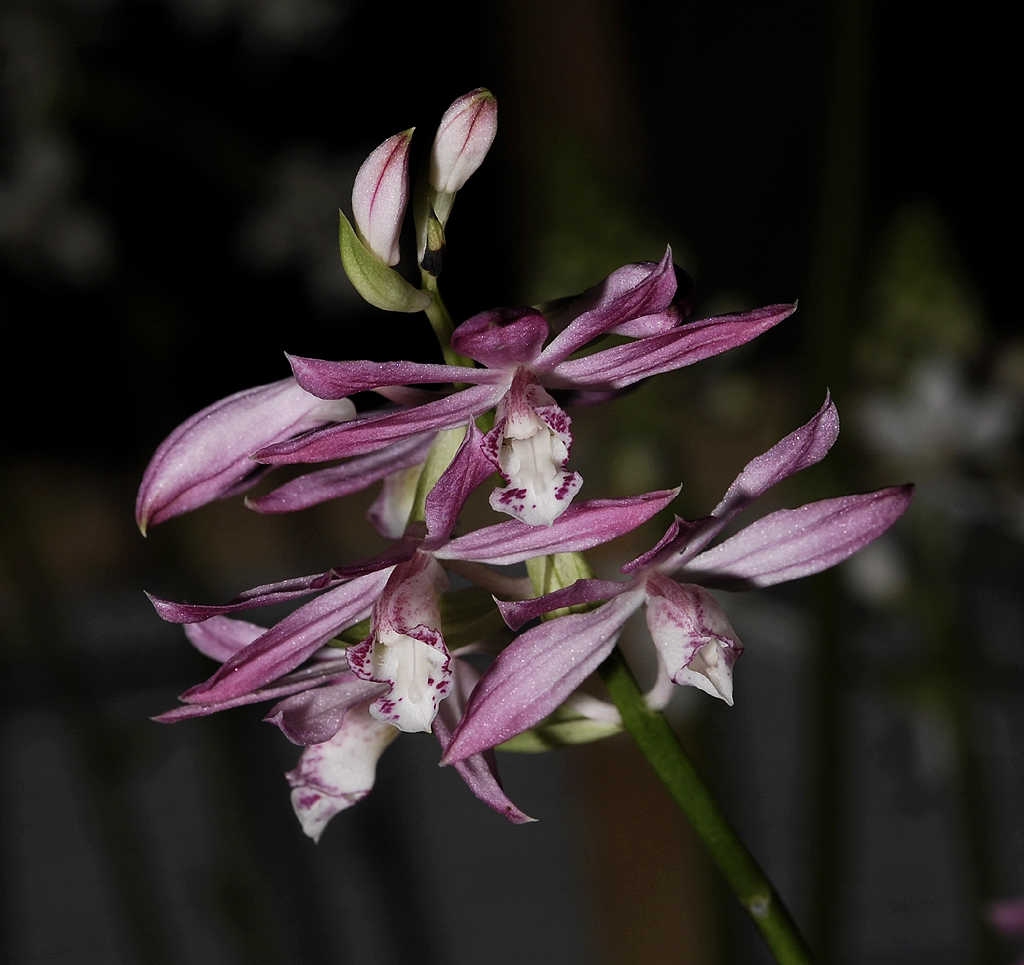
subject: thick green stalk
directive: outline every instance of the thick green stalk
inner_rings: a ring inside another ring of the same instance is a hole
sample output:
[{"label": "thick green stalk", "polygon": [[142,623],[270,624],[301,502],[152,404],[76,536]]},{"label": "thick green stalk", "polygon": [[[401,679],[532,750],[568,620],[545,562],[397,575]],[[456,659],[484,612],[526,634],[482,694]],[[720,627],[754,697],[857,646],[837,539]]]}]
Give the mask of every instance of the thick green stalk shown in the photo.
[{"label": "thick green stalk", "polygon": [[711,792],[662,713],[648,708],[641,692],[621,652],[616,648],[600,669],[603,680],[622,717],[625,727],[711,854],[715,863],[763,936],[779,965],[811,965],[810,953],[795,923],[771,883],[720,810]]}]

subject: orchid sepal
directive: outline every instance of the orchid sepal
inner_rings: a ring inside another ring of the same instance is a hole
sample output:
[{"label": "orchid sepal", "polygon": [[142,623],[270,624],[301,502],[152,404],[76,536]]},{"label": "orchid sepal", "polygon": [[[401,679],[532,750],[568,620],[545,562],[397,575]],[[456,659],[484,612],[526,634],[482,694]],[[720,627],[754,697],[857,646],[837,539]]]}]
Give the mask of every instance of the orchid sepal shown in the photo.
[{"label": "orchid sepal", "polygon": [[257,483],[263,470],[249,458],[257,450],[331,422],[342,422],[355,417],[355,407],[347,398],[327,402],[303,390],[292,377],[273,383],[244,390],[210,405],[181,424],[161,443],[146,469],[136,502],[136,522],[144,535],[148,527],[222,498],[241,493]]}]

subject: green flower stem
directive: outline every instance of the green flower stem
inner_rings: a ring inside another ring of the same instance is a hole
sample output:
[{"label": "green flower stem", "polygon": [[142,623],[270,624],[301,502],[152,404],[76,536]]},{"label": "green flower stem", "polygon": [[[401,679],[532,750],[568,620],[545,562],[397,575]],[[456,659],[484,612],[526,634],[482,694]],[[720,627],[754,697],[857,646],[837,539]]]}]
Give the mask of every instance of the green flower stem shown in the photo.
[{"label": "green flower stem", "polygon": [[650,710],[620,650],[616,648],[600,669],[601,676],[622,717],[625,727],[711,854],[715,863],[765,939],[779,965],[810,965],[810,953],[795,923],[771,883],[720,810],[709,789],[662,713]]},{"label": "green flower stem", "polygon": [[470,359],[457,354],[451,347],[450,340],[455,326],[438,290],[437,279],[428,272],[421,269],[422,289],[431,295],[431,304],[424,310],[427,316],[441,347],[446,364],[468,367],[474,367],[475,363]]}]

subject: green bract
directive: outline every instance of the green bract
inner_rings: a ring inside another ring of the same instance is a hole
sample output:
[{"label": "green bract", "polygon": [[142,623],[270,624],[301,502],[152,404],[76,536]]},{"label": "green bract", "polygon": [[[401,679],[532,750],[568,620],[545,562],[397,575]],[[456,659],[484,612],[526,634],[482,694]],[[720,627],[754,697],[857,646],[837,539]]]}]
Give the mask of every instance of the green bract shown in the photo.
[{"label": "green bract", "polygon": [[371,305],[389,311],[413,313],[425,310],[431,304],[431,296],[426,292],[414,287],[396,271],[389,267],[362,244],[344,213],[339,211],[340,217],[339,240],[342,263],[348,277],[359,294]]}]

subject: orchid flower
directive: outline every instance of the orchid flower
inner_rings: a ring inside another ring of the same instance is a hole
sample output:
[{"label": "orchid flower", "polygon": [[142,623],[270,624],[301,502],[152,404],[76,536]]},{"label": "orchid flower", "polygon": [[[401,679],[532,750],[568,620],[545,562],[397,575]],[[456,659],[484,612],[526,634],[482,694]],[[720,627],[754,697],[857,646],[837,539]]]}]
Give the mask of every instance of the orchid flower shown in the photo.
[{"label": "orchid flower", "polygon": [[[267,446],[254,457],[269,464],[322,461],[365,454],[418,434],[464,425],[496,407],[495,427],[483,438],[483,450],[508,484],[492,492],[491,506],[531,525],[549,525],[565,510],[583,481],[566,467],[571,446],[570,419],[547,390],[571,390],[583,395],[615,393],[651,375],[683,367],[747,342],[793,313],[794,305],[775,305],[749,312],[679,324],[687,307],[676,303],[677,275],[668,250],[661,262],[626,265],[560,313],[561,328],[553,337],[547,319],[535,309],[500,309],[484,312],[459,325],[451,337],[452,350],[479,363],[477,368],[408,362],[333,362],[291,356],[290,360],[298,384],[323,399],[339,399],[370,388],[431,383],[470,383],[468,387],[434,401],[317,430],[304,437]],[[580,357],[570,357],[595,339],[606,334],[621,334],[634,340]]]},{"label": "orchid flower", "polygon": [[464,718],[447,748],[444,762],[452,762],[494,746],[532,727],[558,707],[610,654],[627,619],[646,604],[647,622],[661,666],[675,684],[695,686],[732,704],[731,667],[743,649],[723,610],[705,587],[734,590],[768,586],[816,573],[840,562],[882,534],[904,513],[912,497],[912,487],[905,486],[811,503],[797,509],[772,512],[711,549],[705,548],[734,517],[758,496],[783,479],[823,458],[838,436],[838,414],[829,398],[813,419],[747,465],[710,516],[692,523],[677,518],[655,548],[621,568],[631,579],[626,582],[584,580],[535,600],[497,604],[513,630],[533,619],[558,608],[609,601],[591,611],[558,617],[523,633],[495,660],[474,692]]},{"label": "orchid flower", "polygon": [[[276,685],[215,704],[188,704],[154,718],[169,723],[244,704],[283,697],[264,718],[277,726],[291,742],[304,747],[298,766],[286,776],[292,788],[291,802],[305,833],[317,841],[331,816],[359,801],[372,789],[378,758],[401,730],[372,716],[369,703],[386,689],[382,684],[361,680],[349,670],[346,652],[330,646],[317,649],[308,668],[283,676]],[[217,616],[185,628],[192,645],[209,657],[225,662],[267,632],[261,626],[224,616]],[[484,752],[456,765],[460,774],[477,797],[516,824],[532,820],[514,805],[503,792],[492,752]],[[448,741],[479,673],[463,660],[454,660],[452,696],[443,706],[434,729],[442,746]]]},{"label": "orchid flower", "polygon": [[[482,564],[507,565],[554,552],[575,552],[596,546],[643,524],[677,495],[675,489],[626,499],[582,502],[560,516],[552,526],[540,528],[510,520],[452,539],[459,510],[467,495],[491,469],[483,456],[479,429],[470,426],[454,458],[427,498],[425,524],[412,524],[394,547],[370,559],[323,574],[256,588],[222,606],[199,606],[152,599],[160,615],[170,621],[196,625],[189,634],[197,648],[223,662],[210,679],[181,695],[185,706],[156,718],[167,723],[269,698],[287,698],[269,716],[293,741],[317,745],[290,778],[296,790],[292,800],[308,833],[316,836],[329,816],[370,790],[374,762],[386,745],[377,726],[355,716],[349,730],[338,736],[351,709],[362,704],[373,721],[404,731],[429,730],[452,686],[451,655],[443,638],[437,593],[447,581],[440,566],[445,562],[486,581],[473,567]],[[491,761],[468,761],[463,776],[479,797],[514,821],[528,819],[503,796]],[[326,590],[268,630],[227,618],[229,614]],[[371,614],[370,635],[343,655],[326,644]],[[447,739],[458,723],[448,715],[441,723]],[[347,760],[353,770],[346,777],[342,766]]]}]

